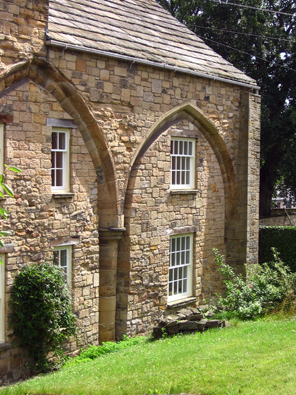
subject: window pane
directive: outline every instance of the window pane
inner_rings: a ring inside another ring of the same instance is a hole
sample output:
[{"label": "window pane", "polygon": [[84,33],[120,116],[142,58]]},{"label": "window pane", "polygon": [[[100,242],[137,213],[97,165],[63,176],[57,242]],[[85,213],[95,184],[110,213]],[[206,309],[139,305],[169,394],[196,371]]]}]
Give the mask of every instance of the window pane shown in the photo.
[{"label": "window pane", "polygon": [[192,141],[187,143],[189,143],[189,155],[192,156],[193,154],[193,145]]},{"label": "window pane", "polygon": [[182,293],[182,280],[179,280],[178,283],[178,292],[179,294]]},{"label": "window pane", "polygon": [[183,292],[186,293],[187,291],[187,281],[185,278],[183,281]]},{"label": "window pane", "polygon": [[174,281],[174,294],[177,294],[178,292],[178,287],[177,289],[178,284],[177,280],[175,283]]},{"label": "window pane", "polygon": [[180,177],[180,171],[178,171],[176,172],[177,176],[176,184],[179,185],[181,184]]},{"label": "window pane", "polygon": [[186,236],[186,249],[190,249],[190,236]]},{"label": "window pane", "polygon": [[171,169],[174,170],[176,169],[176,157],[173,156],[172,158],[171,165]]},{"label": "window pane", "polygon": [[179,153],[178,146],[178,141],[174,141],[174,154],[178,154]]},{"label": "window pane", "polygon": [[54,264],[59,265],[59,250],[58,252],[57,250],[53,252],[53,260]]},{"label": "window pane", "polygon": [[188,186],[190,183],[190,171],[186,171],[186,180],[185,182]]},{"label": "window pane", "polygon": [[63,168],[63,153],[61,152],[57,152],[55,153],[56,155],[56,166],[54,167],[61,169]]},{"label": "window pane", "polygon": [[182,242],[182,248],[181,246],[182,250],[184,250],[186,249],[186,238],[184,237],[183,236],[181,240]]},{"label": "window pane", "polygon": [[171,242],[172,248],[171,246],[171,251],[174,252],[176,251],[176,244],[175,246],[176,242],[176,240],[174,237],[172,240],[171,238]]},{"label": "window pane", "polygon": [[63,186],[63,171],[61,170],[56,170],[56,181],[55,186]]},{"label": "window pane", "polygon": [[54,132],[52,134],[52,149],[56,149],[58,148],[57,143],[57,134],[58,133]]},{"label": "window pane", "polygon": [[178,269],[174,269],[174,281],[178,280]]},{"label": "window pane", "polygon": [[59,133],[59,149],[65,150],[66,146],[66,134],[64,133]]},{"label": "window pane", "polygon": [[60,250],[60,266],[64,267],[67,266],[67,250]]},{"label": "window pane", "polygon": [[176,262],[175,264],[175,255],[173,252],[171,255],[171,266],[175,266]]},{"label": "window pane", "polygon": [[186,251],[186,259],[185,263],[188,264],[190,263],[190,251]]},{"label": "window pane", "polygon": [[183,155],[183,141],[179,141],[179,155]]}]

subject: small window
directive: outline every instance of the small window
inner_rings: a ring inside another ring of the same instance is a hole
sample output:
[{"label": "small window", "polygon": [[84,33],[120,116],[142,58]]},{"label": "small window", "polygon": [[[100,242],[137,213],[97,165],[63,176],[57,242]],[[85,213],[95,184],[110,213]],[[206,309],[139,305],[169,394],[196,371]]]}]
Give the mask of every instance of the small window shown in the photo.
[{"label": "small window", "polygon": [[0,175],[2,175],[4,171],[4,125],[2,124],[0,124]]},{"label": "small window", "polygon": [[5,340],[5,256],[4,254],[0,254],[0,259],[2,260],[2,264],[0,264],[0,343],[4,342]]},{"label": "small window", "polygon": [[195,139],[177,139],[173,138],[171,141],[171,189],[193,188],[195,183],[194,182],[194,174],[195,176],[194,168],[195,146]]},{"label": "small window", "polygon": [[69,191],[69,130],[53,130],[52,135],[52,143],[51,156],[52,166],[51,170],[52,182],[52,191],[54,192]]},{"label": "small window", "polygon": [[187,234],[185,235],[177,236],[173,236],[170,238],[169,269],[168,294],[168,301],[172,301],[187,297],[192,295],[192,256],[193,234]]},{"label": "small window", "polygon": [[59,247],[55,247],[54,252],[54,263],[63,269],[65,274],[65,278],[69,287],[73,286],[72,285],[72,247],[70,246],[63,246]]}]

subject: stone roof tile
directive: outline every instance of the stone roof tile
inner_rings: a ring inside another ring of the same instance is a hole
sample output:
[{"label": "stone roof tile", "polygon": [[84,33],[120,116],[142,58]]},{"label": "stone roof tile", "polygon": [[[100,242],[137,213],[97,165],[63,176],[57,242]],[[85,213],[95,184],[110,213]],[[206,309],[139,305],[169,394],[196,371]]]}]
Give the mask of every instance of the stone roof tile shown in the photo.
[{"label": "stone roof tile", "polygon": [[197,73],[226,79],[252,85],[256,85],[255,81],[236,68],[215,52],[185,26],[175,19],[154,0],[49,0],[48,43],[54,45],[67,45],[83,51],[93,51],[107,55],[132,58],[136,61],[152,62],[161,67],[170,66],[180,71]]}]

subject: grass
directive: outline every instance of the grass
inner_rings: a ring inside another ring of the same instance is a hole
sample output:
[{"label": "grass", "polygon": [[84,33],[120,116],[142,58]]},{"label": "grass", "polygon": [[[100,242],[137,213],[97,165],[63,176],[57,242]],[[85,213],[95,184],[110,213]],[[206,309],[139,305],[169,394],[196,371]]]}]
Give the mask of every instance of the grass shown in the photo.
[{"label": "grass", "polygon": [[207,395],[234,395],[239,394],[252,395],[275,394],[279,395],[296,394],[296,317],[288,319],[239,322],[227,329],[216,329],[203,333],[169,338],[154,342],[143,341],[139,344],[108,354],[103,355],[96,359],[78,364],[70,364],[57,372],[32,379],[0,390],[0,395],[48,394],[53,395],[95,395],[122,394],[126,395],[147,394],[174,394],[185,393]]}]

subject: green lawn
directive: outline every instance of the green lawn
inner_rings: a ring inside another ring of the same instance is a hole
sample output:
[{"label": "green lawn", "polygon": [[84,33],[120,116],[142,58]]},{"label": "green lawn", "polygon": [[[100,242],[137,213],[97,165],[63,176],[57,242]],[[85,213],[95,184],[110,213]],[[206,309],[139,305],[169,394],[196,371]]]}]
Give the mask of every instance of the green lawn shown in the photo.
[{"label": "green lawn", "polygon": [[93,361],[65,367],[61,371],[43,376],[0,390],[0,395],[33,394],[70,394],[74,395],[125,394],[171,394],[186,393],[208,395],[260,394],[273,395],[289,395],[296,394],[296,318],[284,320],[262,320],[251,322],[241,322],[229,328],[212,330],[204,333],[170,338],[153,342],[144,342],[139,345],[101,356]]}]

